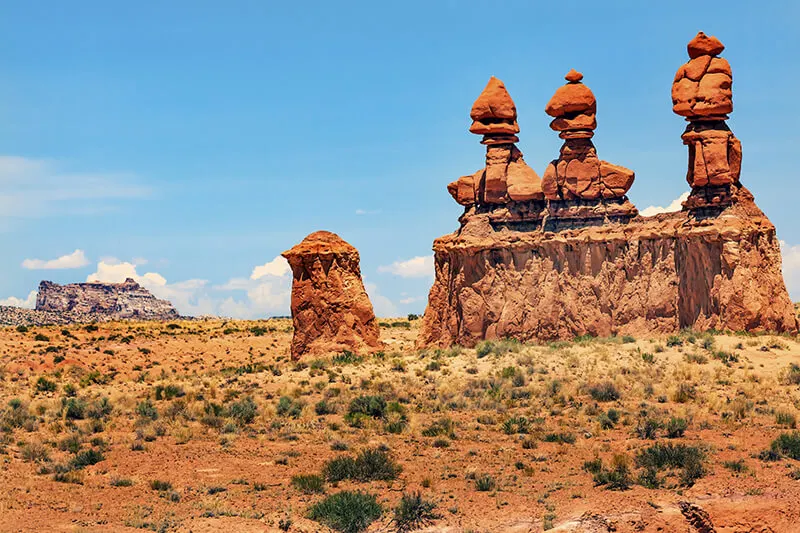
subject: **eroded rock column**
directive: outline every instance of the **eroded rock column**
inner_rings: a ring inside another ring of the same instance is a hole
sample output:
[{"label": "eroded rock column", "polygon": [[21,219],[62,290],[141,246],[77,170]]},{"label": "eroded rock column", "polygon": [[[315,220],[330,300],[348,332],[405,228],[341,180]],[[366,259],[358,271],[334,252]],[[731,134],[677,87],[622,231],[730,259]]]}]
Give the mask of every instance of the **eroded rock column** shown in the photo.
[{"label": "eroded rock column", "polygon": [[294,330],[290,352],[294,360],[307,355],[326,355],[348,350],[358,353],[370,352],[380,348],[379,327],[370,301],[361,278],[359,252],[333,232],[319,231],[309,235],[300,243],[282,254],[288,261],[293,273],[291,308]]}]

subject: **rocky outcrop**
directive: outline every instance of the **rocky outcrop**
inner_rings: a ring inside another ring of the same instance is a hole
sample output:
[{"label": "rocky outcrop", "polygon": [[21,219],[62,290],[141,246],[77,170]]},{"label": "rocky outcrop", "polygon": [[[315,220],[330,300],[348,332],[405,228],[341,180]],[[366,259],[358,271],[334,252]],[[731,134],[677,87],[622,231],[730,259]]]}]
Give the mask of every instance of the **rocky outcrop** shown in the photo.
[{"label": "rocky outcrop", "polygon": [[292,358],[297,359],[305,355],[325,355],[349,350],[358,353],[370,352],[380,348],[379,327],[361,278],[359,252],[333,232],[319,231],[309,235],[300,243],[282,254],[288,261],[293,273],[291,307],[294,329],[291,347]]},{"label": "rocky outcrop", "polygon": [[733,109],[732,92],[732,71],[728,61],[717,56],[724,50],[724,45],[717,39],[701,32],[686,46],[690,60],[677,71],[672,87],[673,111],[690,122],[682,136],[684,144],[689,147],[689,159],[687,180],[693,191],[685,204],[689,209],[720,209],[736,201],[741,186],[739,182],[742,156],[741,144],[727,126],[726,120]]},{"label": "rocky outcrop", "polygon": [[[595,96],[589,88],[582,83],[583,75],[573,69],[566,76],[567,84],[559,88],[545,107],[546,113],[554,118],[550,124],[551,129],[559,132],[559,137],[565,140],[558,158],[549,164],[542,177],[542,188],[546,197],[550,202],[550,215],[559,218],[593,218],[608,211],[614,216],[634,216],[638,213],[625,195],[634,182],[634,171],[599,159],[591,139],[597,126],[596,117],[597,106]],[[597,205],[605,208],[607,203],[607,209],[596,209]]]},{"label": "rocky outcrop", "polygon": [[[633,171],[600,161],[590,140],[595,126],[596,103],[592,92],[581,82],[581,74],[571,70],[566,85],[558,90],[545,111],[555,118],[550,125],[566,140],[559,159],[550,164],[541,182],[546,201],[534,200],[506,204],[502,209],[467,205],[458,231],[434,241],[436,275],[418,339],[421,346],[475,345],[479,340],[509,337],[523,341],[573,338],[580,335],[652,334],[676,332],[683,328],[756,331],[797,332],[798,323],[782,277],[780,250],[773,225],[755,204],[751,193],[738,183],[738,166],[731,164],[732,135],[725,137],[729,182],[722,186],[735,201],[720,201],[719,186],[699,179],[699,162],[689,170],[693,191],[682,212],[641,218],[624,195],[633,182]],[[722,49],[720,42],[700,34],[689,44],[690,62],[678,74],[698,85],[687,107],[678,102],[675,108],[690,119],[689,131],[703,135],[691,161],[702,159],[704,173],[716,175],[717,136],[722,134],[720,113],[727,111],[723,80],[714,77],[708,89],[702,80],[723,67],[712,61]],[[703,69],[687,66],[700,57]]]},{"label": "rocky outcrop", "polygon": [[470,116],[473,121],[469,131],[483,136],[481,141],[486,147],[485,167],[470,175],[463,176],[448,185],[448,190],[455,200],[465,207],[465,217],[475,213],[490,213],[493,220],[539,220],[542,214],[544,196],[539,175],[524,162],[522,153],[514,143],[519,141],[517,134],[519,130],[516,107],[502,81],[492,76],[487,85],[473,105]]},{"label": "rocky outcrop", "polygon": [[179,314],[170,302],[156,298],[132,279],[128,278],[122,283],[105,283],[95,282],[61,285],[48,281],[41,281],[37,295],[36,310],[51,313],[65,313],[69,315],[104,316],[114,319],[167,320],[178,318]]}]

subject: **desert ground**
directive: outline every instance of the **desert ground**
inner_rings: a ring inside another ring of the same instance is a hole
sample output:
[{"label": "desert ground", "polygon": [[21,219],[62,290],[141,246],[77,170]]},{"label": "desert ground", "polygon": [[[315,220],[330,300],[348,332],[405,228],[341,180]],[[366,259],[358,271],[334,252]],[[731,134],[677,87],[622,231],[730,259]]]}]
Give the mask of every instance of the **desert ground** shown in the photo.
[{"label": "desert ground", "polygon": [[[800,532],[800,434],[795,430],[800,400],[800,341],[786,336],[688,332],[655,338],[579,338],[569,342],[522,344],[506,340],[485,342],[472,349],[415,349],[419,321],[413,317],[381,320],[383,351],[363,357],[346,353],[295,362],[288,358],[291,320],[138,322],[0,329],[0,484],[0,531],[327,531],[328,524],[341,531],[362,531],[352,517],[361,512],[367,531],[603,531]],[[357,495],[348,519],[339,519],[322,501],[343,492]]]}]

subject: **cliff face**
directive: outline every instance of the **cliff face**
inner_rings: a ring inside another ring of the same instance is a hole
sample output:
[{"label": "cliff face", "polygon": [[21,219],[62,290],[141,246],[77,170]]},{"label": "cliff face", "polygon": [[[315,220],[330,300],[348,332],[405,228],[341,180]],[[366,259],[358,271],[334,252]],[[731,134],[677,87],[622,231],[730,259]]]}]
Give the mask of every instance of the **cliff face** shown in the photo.
[{"label": "cliff face", "polygon": [[128,279],[124,282],[117,284],[96,282],[61,285],[48,281],[42,281],[39,287],[36,305],[37,311],[107,316],[119,319],[166,320],[180,317],[178,313],[169,301],[158,299],[132,279]]},{"label": "cliff face", "polygon": [[611,223],[553,232],[493,224],[488,215],[471,216],[457,232],[434,241],[436,274],[418,343],[423,346],[459,344],[470,347],[483,339],[512,337],[523,341],[537,339],[567,339],[586,334],[600,336],[675,332],[683,328],[789,332],[797,332],[797,320],[782,277],[780,251],[774,227],[752,201],[752,197],[743,188],[738,202],[715,217],[701,218],[686,211],[649,218],[637,217],[626,223]]}]

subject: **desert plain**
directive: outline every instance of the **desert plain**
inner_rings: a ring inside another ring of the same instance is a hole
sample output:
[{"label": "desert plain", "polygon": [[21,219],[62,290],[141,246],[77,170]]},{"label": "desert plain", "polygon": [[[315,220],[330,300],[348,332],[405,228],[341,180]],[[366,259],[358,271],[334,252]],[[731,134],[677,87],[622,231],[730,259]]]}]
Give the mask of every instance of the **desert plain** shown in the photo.
[{"label": "desert plain", "polygon": [[587,531],[786,532],[800,529],[800,434],[796,429],[800,397],[800,344],[797,337],[729,332],[691,332],[649,338],[617,337],[525,344],[509,340],[485,341],[473,348],[417,349],[415,343],[420,321],[414,316],[379,320],[384,349],[366,357],[344,352],[321,358],[290,359],[292,320],[228,321],[217,319],[0,328],[0,501],[1,531],[242,531],[326,531],[331,524],[343,531],[359,531],[360,524],[337,525],[313,513],[314,505],[339,492],[351,492],[375,497],[363,525],[367,531]]}]

